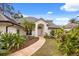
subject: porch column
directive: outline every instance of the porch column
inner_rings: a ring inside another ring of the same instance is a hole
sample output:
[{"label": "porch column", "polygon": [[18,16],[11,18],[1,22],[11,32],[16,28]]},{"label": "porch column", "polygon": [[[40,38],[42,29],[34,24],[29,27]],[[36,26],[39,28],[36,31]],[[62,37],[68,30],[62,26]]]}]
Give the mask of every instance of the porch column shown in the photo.
[{"label": "porch column", "polygon": [[6,25],[6,34],[8,31],[8,27]]},{"label": "porch column", "polygon": [[35,24],[35,35],[37,38],[38,34],[38,24]]},{"label": "porch column", "polygon": [[44,34],[43,34],[44,36],[47,32],[48,34],[48,29],[45,23],[44,28]]}]

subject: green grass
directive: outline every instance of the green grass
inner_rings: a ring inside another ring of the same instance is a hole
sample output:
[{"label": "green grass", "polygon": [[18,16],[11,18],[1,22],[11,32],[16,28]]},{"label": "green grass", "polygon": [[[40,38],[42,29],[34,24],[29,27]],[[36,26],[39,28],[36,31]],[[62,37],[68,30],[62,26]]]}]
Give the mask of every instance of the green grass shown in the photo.
[{"label": "green grass", "polygon": [[44,45],[36,52],[32,55],[35,56],[61,56],[62,55],[60,51],[58,50],[57,43],[55,39],[46,39],[46,41]]}]

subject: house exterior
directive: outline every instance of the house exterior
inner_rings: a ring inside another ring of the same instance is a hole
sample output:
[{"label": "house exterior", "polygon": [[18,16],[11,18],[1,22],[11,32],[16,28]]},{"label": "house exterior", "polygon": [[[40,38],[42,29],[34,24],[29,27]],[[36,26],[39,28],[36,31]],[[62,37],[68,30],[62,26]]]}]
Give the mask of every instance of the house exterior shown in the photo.
[{"label": "house exterior", "polygon": [[77,26],[79,25],[75,23],[68,23],[64,28],[64,30],[68,31],[71,30],[71,29],[76,27]]},{"label": "house exterior", "polygon": [[[50,35],[50,31],[53,29],[56,29],[60,27],[58,26],[54,24],[53,24],[51,20],[45,20],[41,18],[39,19],[32,17],[26,17],[25,20],[32,22],[36,23],[35,24],[35,28],[32,30],[31,34],[28,35],[30,35],[38,37],[39,36],[43,36],[47,33],[49,35]],[[21,19],[12,19],[6,16],[7,15],[0,14],[0,32],[2,33],[6,32],[11,33],[17,33],[18,32],[22,35],[26,35],[26,33],[25,29],[21,26],[20,21],[21,23]]]},{"label": "house exterior", "polygon": [[26,34],[24,28],[15,21],[12,19],[0,13],[0,33],[15,33],[19,32],[21,35],[25,35]]},{"label": "house exterior", "polygon": [[35,28],[32,32],[33,34],[31,35],[39,36],[43,36],[47,33],[49,35],[50,35],[50,31],[53,29],[55,29],[59,28],[55,25],[50,21],[49,20],[50,23],[47,22],[47,21],[40,19],[39,20],[35,22]]},{"label": "house exterior", "polygon": [[[50,31],[53,29],[56,29],[60,28],[60,27],[56,25],[51,21],[53,20],[47,20],[41,19],[43,18],[38,19],[34,17],[25,17],[24,19],[28,21],[29,22],[34,22],[35,23],[35,27],[32,31],[30,35],[38,37],[39,36],[44,36],[46,34],[50,35]],[[19,23],[22,22],[17,20],[18,24]],[[23,19],[22,18],[22,20],[23,20]]]}]

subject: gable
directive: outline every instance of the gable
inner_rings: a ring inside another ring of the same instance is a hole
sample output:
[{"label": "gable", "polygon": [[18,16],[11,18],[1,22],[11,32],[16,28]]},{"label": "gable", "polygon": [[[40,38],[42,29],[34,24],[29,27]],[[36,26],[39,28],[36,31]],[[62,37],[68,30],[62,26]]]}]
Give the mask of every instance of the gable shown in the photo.
[{"label": "gable", "polygon": [[34,23],[41,24],[46,24],[48,23],[43,20],[39,20]]}]

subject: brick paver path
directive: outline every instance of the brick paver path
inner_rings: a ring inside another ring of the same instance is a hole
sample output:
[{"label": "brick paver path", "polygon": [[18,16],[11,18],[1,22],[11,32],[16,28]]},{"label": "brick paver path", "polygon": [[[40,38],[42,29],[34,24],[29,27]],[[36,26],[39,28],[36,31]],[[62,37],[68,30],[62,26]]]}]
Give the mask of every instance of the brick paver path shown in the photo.
[{"label": "brick paver path", "polygon": [[11,54],[10,56],[30,56],[35,53],[38,49],[40,49],[45,42],[45,39],[43,37],[39,37],[39,40],[33,44],[23,49]]}]

